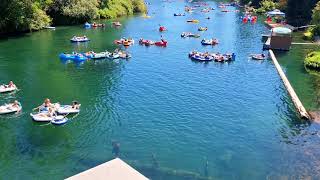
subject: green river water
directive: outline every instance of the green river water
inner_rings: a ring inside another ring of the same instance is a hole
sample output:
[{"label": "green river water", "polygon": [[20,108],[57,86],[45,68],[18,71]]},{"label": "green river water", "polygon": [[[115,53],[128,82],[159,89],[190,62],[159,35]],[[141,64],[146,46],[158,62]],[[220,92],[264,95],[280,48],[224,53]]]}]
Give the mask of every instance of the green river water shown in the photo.
[{"label": "green river water", "polygon": [[[183,1],[166,2],[153,0],[149,7],[150,19],[145,19],[139,16],[119,19],[124,26],[119,29],[108,27],[101,29],[85,29],[81,26],[58,27],[54,30],[45,30],[0,40],[0,83],[5,83],[12,79],[20,89],[17,93],[0,95],[0,105],[17,99],[23,104],[22,113],[0,117],[0,179],[62,179],[78,173],[114,158],[112,142],[120,142],[120,158],[127,162],[151,179],[263,179],[297,178],[309,176],[319,179],[320,156],[319,149],[319,126],[299,119],[288,95],[271,61],[256,62],[248,58],[250,53],[262,52],[261,34],[268,31],[261,18],[256,24],[242,24],[237,13],[220,13],[217,1],[207,1],[215,10],[207,14],[202,13],[198,10],[183,17],[173,17],[173,13],[184,13],[184,5],[193,5]],[[290,52],[276,54],[280,63],[296,91],[307,109],[319,110],[320,86],[320,75],[310,74],[303,68],[303,58],[313,47],[296,45]],[[57,126],[33,122],[29,114],[33,108],[42,103],[47,96],[54,102],[68,103],[76,99],[82,104],[80,113],[63,126]],[[130,60],[110,60],[88,61],[81,64],[65,63],[59,60],[58,53],[75,51],[82,52],[93,50],[98,52],[117,48],[113,41],[122,37],[133,37],[137,43],[127,50],[133,55]],[[215,52],[234,52],[237,56],[234,62],[221,64],[216,62],[199,63],[188,60],[188,52],[194,49]],[[213,47],[205,47],[200,44],[200,39],[182,39],[179,35],[183,32],[197,32],[198,26],[207,26],[209,31],[200,33],[203,38],[217,37],[221,43]],[[139,46],[137,42],[139,38],[158,40],[161,34],[169,43],[167,48]],[[70,44],[69,39],[75,35],[86,35],[92,40],[88,43],[80,44]],[[189,24],[185,21],[192,18],[199,19],[200,24]],[[162,33],[158,32],[159,24],[166,26],[169,31]],[[233,11],[235,7],[227,7]],[[111,21],[101,21],[108,24]]]}]

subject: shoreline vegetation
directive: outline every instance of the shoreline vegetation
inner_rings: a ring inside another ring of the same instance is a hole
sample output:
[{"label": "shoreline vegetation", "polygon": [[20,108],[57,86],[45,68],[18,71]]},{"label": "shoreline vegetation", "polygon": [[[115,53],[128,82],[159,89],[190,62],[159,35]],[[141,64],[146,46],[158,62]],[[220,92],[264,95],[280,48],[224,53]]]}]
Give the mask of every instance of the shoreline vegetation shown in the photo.
[{"label": "shoreline vegetation", "polygon": [[[240,0],[240,4],[245,5],[246,12],[250,13],[263,14],[274,9],[278,9],[286,13],[286,23],[291,25],[296,26],[315,25],[314,26],[307,28],[303,35],[303,39],[307,41],[320,43],[320,1],[316,0],[303,0],[305,1],[297,0]],[[320,50],[311,52],[306,56],[304,60],[304,64],[305,68],[320,71]]]},{"label": "shoreline vegetation", "polygon": [[[307,30],[304,34],[304,39],[306,40],[320,42],[320,37],[319,39],[320,33],[320,0],[316,5],[312,11],[312,23],[315,24],[315,27],[312,27],[308,29]],[[318,49],[317,51],[313,51],[306,55],[304,62],[305,68],[312,70],[320,71],[320,52]]]},{"label": "shoreline vegetation", "polygon": [[308,24],[312,19],[313,10],[317,4],[318,0],[303,0],[305,1],[297,0],[239,0],[242,5],[245,5],[250,12],[259,14],[263,14],[269,11],[271,11],[275,9],[278,9],[286,13],[286,18],[288,23],[294,26],[302,26]]},{"label": "shoreline vegetation", "polygon": [[0,15],[0,35],[16,33],[20,33],[40,30],[51,25],[69,25],[80,24],[88,21],[100,19],[113,19],[118,17],[131,15],[135,13],[144,13],[148,11],[144,0],[5,0],[0,5],[1,10]]},{"label": "shoreline vegetation", "polygon": [[311,69],[318,70],[320,69],[320,51],[314,51],[310,53],[306,56],[306,57],[304,61],[304,63],[306,67],[307,68]]}]

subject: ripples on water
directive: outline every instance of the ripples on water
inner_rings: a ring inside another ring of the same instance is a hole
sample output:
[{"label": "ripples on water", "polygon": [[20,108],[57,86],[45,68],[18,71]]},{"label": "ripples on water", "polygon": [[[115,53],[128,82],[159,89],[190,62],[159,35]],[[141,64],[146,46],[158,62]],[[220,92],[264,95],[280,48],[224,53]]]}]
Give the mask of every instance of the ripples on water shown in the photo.
[{"label": "ripples on water", "polygon": [[[112,142],[120,142],[120,157],[153,179],[195,179],[207,175],[221,179],[264,179],[268,177],[278,178],[287,176],[296,177],[307,175],[318,177],[319,158],[318,150],[319,139],[318,126],[297,119],[295,110],[271,61],[258,62],[248,59],[249,54],[261,51],[260,35],[267,30],[262,23],[242,25],[235,13],[221,13],[218,9],[208,15],[197,13],[183,17],[173,17],[173,13],[183,12],[185,2],[178,2],[169,3],[154,1],[149,10],[154,18],[146,19],[135,17],[121,20],[125,27],[115,30],[109,28],[84,30],[80,26],[70,27],[58,27],[56,31],[43,31],[16,38],[9,39],[0,43],[0,82],[6,82],[12,78],[22,91],[12,94],[0,95],[0,104],[16,99],[21,100],[24,108],[21,114],[0,117],[0,146],[5,148],[0,148],[0,177],[15,179],[29,179],[49,177],[56,179],[67,177],[113,158],[112,149]],[[96,51],[111,50],[117,47],[111,43],[122,36],[159,40],[158,24],[165,25],[169,31],[161,34],[170,41],[167,48],[134,46],[127,49],[134,57],[128,61],[92,61],[81,64],[65,63],[58,60],[58,54],[64,52],[92,50]],[[75,99],[82,103],[82,112],[63,127],[33,123],[29,116],[30,110],[42,101],[45,96],[65,104]],[[198,63],[188,60],[187,53],[193,49],[215,52],[234,52],[238,55],[236,61],[231,63]],[[198,26],[208,26],[209,30],[200,34],[205,38],[216,37],[222,43],[214,47],[202,47],[198,39],[181,39],[180,34],[185,31],[197,32]],[[70,44],[68,39],[74,35],[84,34],[91,38],[91,42],[79,46]],[[188,24],[184,22],[192,17],[199,19],[201,24]],[[210,2],[214,8],[218,5],[214,2]],[[212,16],[211,20],[206,20],[205,16]]]}]

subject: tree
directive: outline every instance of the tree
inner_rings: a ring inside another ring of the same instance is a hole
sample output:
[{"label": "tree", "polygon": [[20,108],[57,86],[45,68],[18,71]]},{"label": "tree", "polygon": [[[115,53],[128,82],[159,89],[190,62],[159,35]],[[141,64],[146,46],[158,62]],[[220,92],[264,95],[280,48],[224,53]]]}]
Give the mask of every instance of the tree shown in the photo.
[{"label": "tree", "polygon": [[320,0],[316,5],[314,9],[311,11],[313,12],[312,17],[312,23],[316,25],[320,25]]},{"label": "tree", "polygon": [[311,19],[312,10],[318,0],[302,0],[304,1],[298,0],[288,0],[287,4],[287,8],[286,13],[287,11],[287,17],[289,24],[296,26],[304,25],[309,23]]},{"label": "tree", "polygon": [[96,18],[98,14],[98,10],[97,6],[99,5],[97,0],[69,0],[67,4],[66,5],[62,7],[62,14],[66,16],[72,18],[78,22],[81,22],[88,21],[88,20]]}]

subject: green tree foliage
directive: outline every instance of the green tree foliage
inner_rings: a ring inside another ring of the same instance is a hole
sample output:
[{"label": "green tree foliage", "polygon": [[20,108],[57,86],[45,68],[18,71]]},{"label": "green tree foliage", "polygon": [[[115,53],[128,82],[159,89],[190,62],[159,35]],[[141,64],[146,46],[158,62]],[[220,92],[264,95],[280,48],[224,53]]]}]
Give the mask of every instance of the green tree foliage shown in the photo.
[{"label": "green tree foliage", "polygon": [[239,1],[243,4],[249,4],[255,7],[255,8],[259,8],[258,11],[262,13],[269,10],[272,10],[272,8],[278,8],[286,12],[287,19],[289,24],[296,26],[308,24],[311,20],[312,13],[312,9],[316,6],[314,5],[320,0],[241,0]]},{"label": "green tree foliage", "polygon": [[319,51],[315,51],[310,53],[305,57],[304,64],[307,68],[308,68],[320,70],[320,53]]},{"label": "green tree foliage", "polygon": [[314,9],[311,11],[313,12],[312,17],[312,23],[318,25],[320,25],[320,0],[316,5]]},{"label": "green tree foliage", "polygon": [[98,18],[113,18],[125,15],[130,15],[136,12],[145,12],[146,8],[144,0],[1,0],[0,5],[1,10],[0,13],[0,34],[4,33],[20,31],[38,30],[48,26],[52,22],[57,25],[62,24],[68,24],[83,23],[83,22]]},{"label": "green tree foliage", "polygon": [[81,22],[96,18],[98,15],[98,9],[97,7],[99,4],[97,0],[68,0],[65,6],[62,7],[62,11],[63,15],[71,18],[78,22]]},{"label": "green tree foliage", "polygon": [[30,0],[4,0],[0,7],[2,10],[0,16],[0,33],[7,32],[23,31],[32,30],[37,30],[49,25],[51,21],[50,17],[46,15],[46,14],[41,8],[40,10],[39,2],[37,2]]},{"label": "green tree foliage", "polygon": [[41,5],[36,3],[35,3],[33,4],[32,5],[32,16],[29,23],[29,30],[39,30],[47,26],[49,26],[51,22],[51,18],[47,15],[46,15],[45,11],[41,10],[39,6]]},{"label": "green tree foliage", "polygon": [[287,1],[289,0],[279,0],[278,4],[278,8],[283,11],[285,11],[287,7]]},{"label": "green tree foliage", "polygon": [[317,2],[319,0],[288,0],[287,5],[287,17],[289,24],[296,26],[304,25],[309,23],[311,19],[312,14],[312,10]]},{"label": "green tree foliage", "polygon": [[146,7],[143,0],[121,0],[123,1],[115,0],[102,0],[100,6],[99,14],[101,18],[114,18],[125,15],[130,15],[134,13],[135,12],[144,12],[146,11]]},{"label": "green tree foliage", "polygon": [[260,7],[257,11],[257,13],[264,13],[275,9],[279,6],[278,5],[277,3],[272,1],[273,0],[264,0],[260,2]]}]

